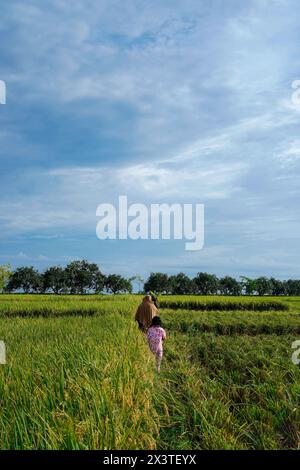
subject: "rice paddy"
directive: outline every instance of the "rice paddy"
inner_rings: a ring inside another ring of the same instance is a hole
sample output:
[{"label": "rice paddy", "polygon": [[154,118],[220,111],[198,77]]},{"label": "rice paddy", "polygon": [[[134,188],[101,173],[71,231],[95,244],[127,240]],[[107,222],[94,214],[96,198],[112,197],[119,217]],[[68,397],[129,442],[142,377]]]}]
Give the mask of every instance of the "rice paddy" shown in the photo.
[{"label": "rice paddy", "polygon": [[[300,297],[275,298],[164,296],[160,314],[168,334],[161,374],[156,375],[154,359],[134,321],[134,314],[141,297],[133,295],[97,296],[15,295],[0,295],[0,340],[5,341],[7,353],[6,365],[0,365],[0,449],[7,449],[296,449],[300,448],[300,368],[292,362],[292,343],[300,337]],[[214,303],[214,309],[203,308]]]}]

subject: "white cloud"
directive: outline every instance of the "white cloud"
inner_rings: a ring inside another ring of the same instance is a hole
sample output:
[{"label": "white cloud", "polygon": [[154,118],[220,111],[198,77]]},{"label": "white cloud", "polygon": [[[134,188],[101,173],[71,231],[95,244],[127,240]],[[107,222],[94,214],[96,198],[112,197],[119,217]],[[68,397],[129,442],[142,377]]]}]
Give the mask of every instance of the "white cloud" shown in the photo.
[{"label": "white cloud", "polygon": [[[299,9],[294,1],[282,1],[252,0],[248,2],[224,3],[193,0],[152,3],[144,0],[112,1],[57,0],[41,2],[30,0],[25,3],[7,1],[2,13],[7,36],[8,60],[3,61],[3,72],[12,104],[8,120],[0,119],[1,162],[8,162],[1,175],[1,237],[14,237],[19,234],[57,240],[49,231],[59,229],[74,233],[95,233],[95,209],[99,203],[114,200],[120,194],[128,194],[130,202],[147,202],[166,200],[204,202],[208,207],[208,227],[211,243],[224,245],[220,249],[206,248],[199,258],[211,265],[218,262],[222,265],[242,264],[244,252],[259,264],[259,259],[270,262],[271,254],[264,256],[263,249],[256,248],[257,255],[248,253],[249,243],[277,243],[281,239],[281,251],[273,247],[283,260],[285,246],[289,245],[298,229],[296,217],[299,203],[299,186],[295,169],[299,161],[300,143],[297,137],[299,128],[299,111],[291,103],[291,83],[299,74],[298,39]],[[227,250],[233,238],[237,245]],[[276,211],[276,207],[285,215],[282,219]],[[278,265],[285,269],[284,262],[278,260]]]},{"label": "white cloud", "polygon": [[287,166],[291,166],[295,164],[296,162],[300,160],[300,140],[296,139],[289,143],[289,145],[283,151],[276,155],[280,162],[284,167]]}]

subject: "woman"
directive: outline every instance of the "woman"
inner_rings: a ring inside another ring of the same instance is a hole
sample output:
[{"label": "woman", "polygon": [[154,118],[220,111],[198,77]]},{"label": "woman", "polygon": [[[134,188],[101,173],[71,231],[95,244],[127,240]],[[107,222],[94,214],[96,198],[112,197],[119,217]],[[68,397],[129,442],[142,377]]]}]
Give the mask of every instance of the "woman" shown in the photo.
[{"label": "woman", "polygon": [[151,297],[152,302],[153,302],[157,309],[159,309],[159,304],[157,296],[154,292],[150,291],[149,293],[148,291],[148,295],[152,296]]},{"label": "woman", "polygon": [[158,311],[154,304],[151,301],[151,297],[152,296],[149,295],[145,296],[142,302],[139,306],[136,312],[135,317],[135,321],[137,321],[140,329],[144,332],[146,332],[150,326],[154,317],[158,315]]}]

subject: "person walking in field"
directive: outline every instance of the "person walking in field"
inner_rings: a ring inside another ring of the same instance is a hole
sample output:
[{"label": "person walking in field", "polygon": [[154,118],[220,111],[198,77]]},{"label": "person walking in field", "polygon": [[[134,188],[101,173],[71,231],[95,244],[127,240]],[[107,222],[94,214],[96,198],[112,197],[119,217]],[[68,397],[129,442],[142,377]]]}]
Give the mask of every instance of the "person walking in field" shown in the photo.
[{"label": "person walking in field", "polygon": [[135,319],[138,323],[139,327],[140,330],[146,333],[151,324],[154,317],[158,315],[158,311],[156,307],[151,301],[151,297],[152,296],[149,295],[145,296],[142,302],[139,306],[137,310],[135,315]]},{"label": "person walking in field", "polygon": [[147,294],[151,296],[152,303],[153,302],[157,309],[159,309],[159,304],[157,296],[153,291],[149,291],[151,292],[147,292],[149,293]]},{"label": "person walking in field", "polygon": [[152,321],[150,328],[148,329],[147,336],[148,343],[151,351],[156,357],[156,362],[157,372],[160,373],[160,368],[163,355],[163,342],[166,338],[166,331],[162,328],[162,324],[161,320],[159,316],[155,316]]}]

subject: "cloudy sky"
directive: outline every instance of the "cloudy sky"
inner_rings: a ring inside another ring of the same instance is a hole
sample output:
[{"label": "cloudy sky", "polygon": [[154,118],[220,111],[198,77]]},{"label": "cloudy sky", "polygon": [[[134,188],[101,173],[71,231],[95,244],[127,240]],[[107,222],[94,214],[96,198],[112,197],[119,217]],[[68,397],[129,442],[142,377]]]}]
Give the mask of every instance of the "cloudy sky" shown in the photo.
[{"label": "cloudy sky", "polygon": [[[300,78],[299,32],[300,4],[297,0],[45,0],[11,0],[1,5],[0,41],[0,79],[7,83],[7,103],[0,106],[0,231],[0,263],[10,263],[14,266],[33,265],[41,269],[54,264],[64,265],[75,258],[98,262],[104,272],[147,275],[151,271],[196,273],[206,271],[222,275],[273,275],[279,278],[299,277],[300,255],[299,177],[300,161],[300,107],[292,98],[292,82]],[[185,252],[184,241],[98,240],[96,236],[96,207],[103,202],[115,203],[119,195],[127,195],[129,203],[203,203],[205,207],[205,247],[199,252]]]}]

